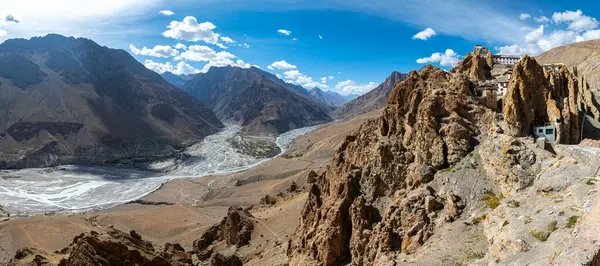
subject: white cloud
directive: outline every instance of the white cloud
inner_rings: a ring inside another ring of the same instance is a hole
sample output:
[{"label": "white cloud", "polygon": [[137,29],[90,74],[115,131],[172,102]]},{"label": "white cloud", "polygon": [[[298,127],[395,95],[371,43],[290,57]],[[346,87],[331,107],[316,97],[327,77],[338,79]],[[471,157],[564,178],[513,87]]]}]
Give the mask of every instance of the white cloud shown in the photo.
[{"label": "white cloud", "polygon": [[226,60],[232,61],[236,56],[228,52],[223,51],[217,52],[211,48],[207,46],[195,45],[191,45],[193,46],[189,46],[187,50],[182,52],[179,56],[175,57],[175,60],[179,61],[183,60],[199,62],[222,61],[228,61]]},{"label": "white cloud", "polygon": [[151,49],[144,46],[142,49],[138,49],[138,48],[131,44],[130,43],[129,48],[133,54],[138,55],[150,56],[155,57],[159,57],[166,58],[175,56],[179,54],[178,50],[170,46],[158,45]]},{"label": "white cloud", "polygon": [[279,29],[278,32],[279,33],[283,35],[289,36],[290,34],[291,36],[292,31],[283,29]]},{"label": "white cloud", "polygon": [[294,70],[291,70],[284,72],[284,77],[289,80],[292,80],[294,83],[299,84],[304,84],[311,83],[313,82],[312,78],[303,74],[298,70],[296,69],[292,69]]},{"label": "white cloud", "polygon": [[297,41],[297,38],[294,38],[291,40],[296,41]]},{"label": "white cloud", "polygon": [[278,61],[274,62],[270,65],[267,68],[271,70],[277,69],[282,70],[286,70],[297,69],[297,66],[289,63],[284,60],[280,60],[282,61]]},{"label": "white cloud", "polygon": [[[500,54],[521,56],[524,55],[537,55],[542,53],[553,48],[569,44],[576,42],[583,41],[584,37],[573,31],[556,30],[549,35],[537,36],[538,33],[533,34],[535,38],[532,39],[531,35],[529,33],[528,35],[532,41],[523,45],[517,45],[517,44],[506,46],[499,47]],[[592,37],[594,33],[589,33],[590,37]]]},{"label": "white cloud", "polygon": [[519,19],[523,21],[527,20],[527,19],[531,18],[531,15],[526,13],[522,13],[521,15],[520,13]]},{"label": "white cloud", "polygon": [[158,62],[155,62],[151,60],[145,60],[144,65],[149,69],[161,74],[165,72],[170,72],[177,75],[183,75],[200,73],[200,70],[199,70],[184,62],[180,62],[174,66],[169,62],[163,64]]},{"label": "white cloud", "polygon": [[316,82],[309,82],[311,83],[307,83],[301,86],[305,87],[304,88],[310,89],[317,88],[323,89],[327,89],[330,87],[327,85],[322,83]]},{"label": "white cloud", "polygon": [[261,67],[257,65],[251,65],[256,68],[261,69]]},{"label": "white cloud", "polygon": [[231,44],[236,43],[236,41],[235,41],[229,37],[222,36],[221,35],[220,40],[226,43]]},{"label": "white cloud", "polygon": [[217,44],[220,36],[219,34],[213,31],[216,27],[213,23],[209,22],[198,23],[197,19],[192,16],[187,16],[181,22],[177,21],[173,21],[167,26],[168,30],[163,32],[163,36],[180,40],[195,42],[202,41],[211,44]]},{"label": "white cloud", "polygon": [[175,45],[175,48],[180,50],[184,50],[187,49],[187,46],[181,43],[179,43]]},{"label": "white cloud", "polygon": [[283,76],[280,74],[276,74],[276,77],[280,79],[283,79]]},{"label": "white cloud", "polygon": [[435,53],[430,56],[431,57],[420,58],[416,60],[417,63],[422,64],[434,63],[438,63],[442,66],[455,66],[460,60],[460,55],[459,55],[451,49],[447,49],[444,53]]},{"label": "white cloud", "polygon": [[321,83],[326,84],[328,79],[326,78],[328,77],[322,77],[321,79]]},{"label": "white cloud", "polygon": [[599,25],[598,21],[594,18],[584,15],[580,9],[576,11],[568,11],[560,13],[557,12],[553,14],[552,18],[554,22],[558,24],[561,23],[568,23],[568,29],[574,31],[579,32],[583,32],[583,31],[595,29]]},{"label": "white cloud", "polygon": [[338,82],[335,87],[337,91],[341,93],[342,94],[363,94],[372,90],[378,86],[379,85],[374,82],[370,82],[366,84],[361,85],[352,80],[345,80],[347,81]]},{"label": "white cloud", "polygon": [[214,45],[216,45],[216,46],[222,49],[227,49],[229,48],[221,43],[218,43]]},{"label": "white cloud", "polygon": [[244,68],[249,68],[253,65],[247,63],[240,59],[235,60],[237,56],[228,52],[224,51],[217,52],[213,49],[207,46],[195,45],[191,45],[184,51],[173,59],[180,61],[207,62],[200,72],[205,73],[212,67],[234,66]]},{"label": "white cloud", "polygon": [[332,76],[328,76],[328,77],[331,81],[334,77]]},{"label": "white cloud", "polygon": [[585,39],[583,40],[593,40],[600,39],[600,30],[592,30],[585,32],[582,37]]},{"label": "white cloud", "polygon": [[426,28],[426,29],[412,36],[412,39],[428,40],[430,38],[436,35],[437,33],[431,28]]},{"label": "white cloud", "polygon": [[318,35],[319,39],[323,39],[324,38],[320,35]]},{"label": "white cloud", "polygon": [[541,39],[543,37],[544,33],[544,25],[540,25],[539,28],[536,29],[528,33],[525,37],[525,42],[528,43],[534,43]]},{"label": "white cloud", "polygon": [[0,29],[0,41],[4,40],[5,36],[8,34],[7,31]]},{"label": "white cloud", "polygon": [[163,10],[159,11],[159,13],[166,16],[170,16],[174,15],[174,12],[169,10]]},{"label": "white cloud", "polygon": [[341,72],[337,72],[337,74],[341,75],[343,73]]},{"label": "white cloud", "polygon": [[245,48],[249,48],[252,46],[248,45],[250,44],[244,43],[240,45],[241,47]]},{"label": "white cloud", "polygon": [[549,22],[551,20],[547,17],[545,16],[541,16],[539,17],[535,17],[534,20],[535,21],[538,23],[540,23],[545,24]]}]

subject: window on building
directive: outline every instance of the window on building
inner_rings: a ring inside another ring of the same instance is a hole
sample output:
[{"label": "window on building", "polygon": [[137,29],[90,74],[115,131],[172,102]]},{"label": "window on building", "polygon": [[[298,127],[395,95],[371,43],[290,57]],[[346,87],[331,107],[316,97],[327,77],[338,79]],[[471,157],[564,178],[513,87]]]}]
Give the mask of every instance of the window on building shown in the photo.
[{"label": "window on building", "polygon": [[546,129],[546,130],[545,134],[548,135],[553,135],[554,133],[554,129]]},{"label": "window on building", "polygon": [[538,129],[538,133],[542,134],[543,133],[543,129],[539,128],[541,129]]}]

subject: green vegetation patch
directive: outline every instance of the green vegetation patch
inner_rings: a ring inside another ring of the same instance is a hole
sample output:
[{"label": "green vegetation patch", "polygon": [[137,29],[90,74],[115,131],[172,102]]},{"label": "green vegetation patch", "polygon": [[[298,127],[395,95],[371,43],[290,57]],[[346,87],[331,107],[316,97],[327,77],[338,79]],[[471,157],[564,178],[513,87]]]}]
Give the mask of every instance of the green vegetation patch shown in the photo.
[{"label": "green vegetation patch", "polygon": [[528,231],[529,234],[533,237],[542,242],[546,242],[550,234],[550,233],[542,229],[538,228],[530,228]]},{"label": "green vegetation patch", "polygon": [[578,220],[578,216],[571,216],[567,219],[567,223],[566,228],[574,228]]},{"label": "green vegetation patch", "polygon": [[487,190],[489,191],[485,191],[483,197],[482,195],[481,199],[485,204],[487,208],[494,209],[500,205],[500,201],[505,197],[502,196],[504,195],[496,196],[494,192]]}]

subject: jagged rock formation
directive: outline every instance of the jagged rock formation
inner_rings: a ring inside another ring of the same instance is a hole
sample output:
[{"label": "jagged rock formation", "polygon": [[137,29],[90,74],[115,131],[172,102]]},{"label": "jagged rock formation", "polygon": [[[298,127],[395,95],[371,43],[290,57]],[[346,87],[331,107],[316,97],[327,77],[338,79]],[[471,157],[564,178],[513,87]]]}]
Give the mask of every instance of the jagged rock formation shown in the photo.
[{"label": "jagged rock formation", "polygon": [[557,71],[544,72],[543,68],[532,57],[526,57],[515,66],[503,106],[503,112],[508,128],[508,133],[514,136],[527,136],[532,135],[533,127],[550,123],[556,127],[557,142],[564,144],[578,144],[582,135],[581,128],[582,116],[591,115],[598,121],[598,106],[584,77],[577,77],[576,73],[570,72],[565,68]]},{"label": "jagged rock formation", "polygon": [[60,164],[100,163],[124,158],[171,155],[188,142],[196,141],[219,130],[223,126],[212,111],[201,103],[168,83],[157,74],[147,69],[125,51],[103,47],[88,39],[49,35],[30,39],[12,39],[0,44],[0,168],[42,167]]},{"label": "jagged rock formation", "polygon": [[340,119],[349,119],[355,116],[379,109],[384,107],[387,103],[389,95],[398,82],[404,80],[407,75],[394,71],[383,83],[371,91],[347,103],[341,107],[335,110],[331,114],[333,118]]},{"label": "jagged rock formation", "polygon": [[238,247],[246,245],[250,242],[252,232],[254,228],[254,218],[250,212],[236,207],[230,207],[226,217],[219,223],[212,226],[203,233],[200,239],[196,240],[193,245],[195,253],[201,253],[208,249],[214,243],[222,241],[229,245],[235,245]]},{"label": "jagged rock formation", "polygon": [[491,79],[492,77],[490,72],[493,66],[493,61],[491,61],[491,54],[489,51],[486,58],[477,55],[473,53],[467,54],[452,71],[454,73],[465,73],[472,80],[476,80],[483,81]]},{"label": "jagged rock formation", "polygon": [[133,231],[128,234],[114,229],[106,233],[100,234],[95,232],[83,233],[75,238],[70,246],[64,249],[60,253],[54,254],[46,254],[38,250],[25,248],[18,251],[14,258],[8,265],[35,265],[52,264],[56,265],[56,262],[49,261],[48,258],[64,257],[57,264],[61,266],[98,265],[108,266],[113,265],[154,265],[175,266],[192,265],[191,256],[179,245],[166,244],[165,248],[159,253],[150,242],[143,240],[140,235]]},{"label": "jagged rock formation", "polygon": [[[439,197],[427,183],[431,181],[436,171],[450,166],[458,162],[477,145],[477,135],[490,129],[495,112],[469,100],[469,96],[473,95],[473,86],[468,76],[457,71],[453,74],[428,65],[417,72],[412,71],[405,80],[396,85],[389,97],[389,103],[381,117],[364,123],[358,132],[347,137],[325,173],[317,177],[310,190],[297,233],[289,243],[288,255],[292,264],[297,263],[304,258],[314,259],[318,265],[331,265],[348,262],[358,265],[368,265],[384,254],[416,251],[434,233],[430,214],[444,208],[444,202],[456,202],[453,196]],[[460,214],[456,205],[446,207],[448,219],[454,219]]]},{"label": "jagged rock formation", "polygon": [[332,109],[313,97],[305,88],[287,83],[268,73],[256,68],[244,69],[237,67],[213,67],[206,73],[198,74],[183,86],[184,91],[211,107],[221,120],[242,125],[246,133],[261,134],[278,134],[294,129],[328,122],[332,120],[328,114]]}]

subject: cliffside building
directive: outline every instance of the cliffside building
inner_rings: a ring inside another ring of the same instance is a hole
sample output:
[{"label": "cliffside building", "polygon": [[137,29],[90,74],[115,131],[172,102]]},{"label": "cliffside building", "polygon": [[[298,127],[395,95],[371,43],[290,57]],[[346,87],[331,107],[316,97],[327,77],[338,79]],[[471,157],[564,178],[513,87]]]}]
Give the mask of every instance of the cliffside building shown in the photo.
[{"label": "cliffside building", "polygon": [[552,71],[556,71],[556,72],[560,71],[561,68],[565,66],[563,63],[553,63],[551,64],[543,64],[542,66],[544,70],[544,71],[548,72]]},{"label": "cliffside building", "polygon": [[474,45],[474,54],[478,55],[479,56],[485,56],[489,53],[489,49],[486,47],[481,46],[483,45],[476,44],[478,45]]},{"label": "cliffside building", "polygon": [[548,123],[548,124],[540,126],[534,126],[534,136],[537,138],[544,138],[548,140],[548,141],[555,142],[556,140],[556,128],[555,126]]},{"label": "cliffside building", "polygon": [[493,63],[496,64],[513,65],[517,63],[521,60],[521,57],[516,56],[502,55],[493,55]]}]

